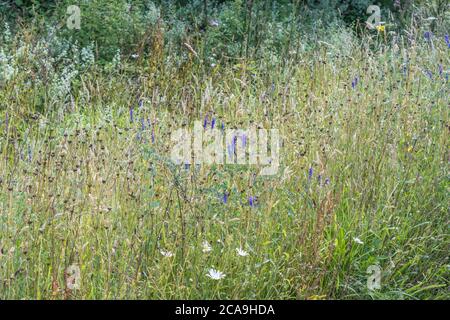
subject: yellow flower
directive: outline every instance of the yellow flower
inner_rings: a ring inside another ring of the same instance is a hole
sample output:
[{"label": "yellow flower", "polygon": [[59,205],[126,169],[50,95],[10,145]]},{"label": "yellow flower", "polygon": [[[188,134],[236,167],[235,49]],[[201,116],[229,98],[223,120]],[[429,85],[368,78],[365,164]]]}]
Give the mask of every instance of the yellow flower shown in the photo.
[{"label": "yellow flower", "polygon": [[385,26],[383,25],[380,25],[376,26],[377,31],[380,32],[384,32],[385,30]]}]

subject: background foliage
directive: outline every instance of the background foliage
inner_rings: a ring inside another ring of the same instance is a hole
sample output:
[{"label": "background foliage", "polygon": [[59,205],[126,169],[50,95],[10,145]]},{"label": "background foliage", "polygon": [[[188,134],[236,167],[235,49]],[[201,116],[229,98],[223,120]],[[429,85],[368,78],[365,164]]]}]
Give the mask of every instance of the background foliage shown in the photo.
[{"label": "background foliage", "polygon": [[[59,36],[82,47],[94,44],[97,58],[110,61],[118,51],[129,54],[144,49],[148,51],[156,30],[162,31],[166,42],[171,48],[181,48],[186,41],[201,47],[198,53],[209,56],[213,53],[222,57],[239,57],[259,54],[265,50],[276,51],[289,51],[289,46],[293,46],[292,39],[304,34],[311,36],[316,32],[317,27],[337,27],[349,26],[359,33],[363,28],[368,16],[366,9],[371,4],[379,4],[382,8],[382,20],[391,25],[389,30],[395,30],[411,24],[412,8],[420,8],[424,14],[448,19],[448,4],[444,1],[415,1],[411,0],[395,1],[345,0],[272,0],[268,1],[246,0],[161,0],[157,1],[135,0],[106,0],[78,1],[64,0],[58,1],[11,0],[1,2],[0,13],[5,21],[46,20],[39,25],[43,28],[50,24],[57,25]],[[77,4],[81,10],[82,29],[78,31],[65,29],[64,25],[68,16],[66,12],[68,5]],[[440,24],[431,20],[431,29]]]}]

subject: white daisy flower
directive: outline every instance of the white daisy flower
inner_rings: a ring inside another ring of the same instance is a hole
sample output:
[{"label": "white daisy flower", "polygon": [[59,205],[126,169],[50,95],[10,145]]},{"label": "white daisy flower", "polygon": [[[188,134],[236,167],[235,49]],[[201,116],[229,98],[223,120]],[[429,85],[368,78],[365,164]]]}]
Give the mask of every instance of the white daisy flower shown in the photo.
[{"label": "white daisy flower", "polygon": [[209,253],[212,249],[212,248],[208,241],[205,240],[202,245],[203,247],[202,251],[204,252],[202,253]]},{"label": "white daisy flower", "polygon": [[139,54],[133,54],[130,56],[134,59],[137,59],[139,56]]},{"label": "white daisy flower", "polygon": [[225,278],[226,275],[220,271],[216,270],[211,268],[206,275],[212,279],[215,280],[219,280]]},{"label": "white daisy flower", "polygon": [[209,21],[209,25],[212,27],[218,27],[220,24],[218,20],[214,19]]},{"label": "white daisy flower", "polygon": [[173,255],[173,253],[169,251],[164,250],[160,250],[160,253],[165,257],[172,257]]},{"label": "white daisy flower", "polygon": [[236,248],[236,251],[238,255],[243,257],[248,256],[248,252],[247,252],[241,248]]},{"label": "white daisy flower", "polygon": [[359,237],[354,237],[353,239],[355,243],[356,241],[356,243],[361,245],[365,243],[358,238]]}]

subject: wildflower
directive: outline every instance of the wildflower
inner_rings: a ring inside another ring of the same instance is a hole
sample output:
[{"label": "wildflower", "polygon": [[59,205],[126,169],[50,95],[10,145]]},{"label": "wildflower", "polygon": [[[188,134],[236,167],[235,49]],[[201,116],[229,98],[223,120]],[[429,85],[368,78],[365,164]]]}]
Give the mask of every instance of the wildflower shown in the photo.
[{"label": "wildflower", "polygon": [[256,198],[257,197],[251,196],[249,198],[249,203],[250,207],[254,207],[255,206]]},{"label": "wildflower", "polygon": [[378,32],[385,32],[385,26],[383,25],[377,25],[376,28]]},{"label": "wildflower", "polygon": [[234,155],[236,148],[237,136],[234,136],[232,140],[232,141],[231,145],[228,145],[227,150],[228,148],[228,153],[230,158]]},{"label": "wildflower", "polygon": [[330,181],[329,177],[328,179],[327,177],[325,180],[325,185],[329,185]]},{"label": "wildflower", "polygon": [[190,168],[190,164],[189,163],[185,163],[185,167],[184,165],[185,169],[185,170],[189,170]]},{"label": "wildflower", "polygon": [[212,27],[218,27],[219,25],[219,21],[215,19],[213,19],[209,21],[209,25]]},{"label": "wildflower", "polygon": [[214,129],[215,124],[216,120],[215,118],[212,118],[211,127],[211,129]]},{"label": "wildflower", "polygon": [[139,99],[138,103],[139,109],[143,107],[143,100],[141,99]]},{"label": "wildflower", "polygon": [[203,125],[204,129],[206,129],[208,122],[208,117],[206,114]]},{"label": "wildflower", "polygon": [[234,153],[233,144],[229,145],[227,147],[228,154],[231,159]]},{"label": "wildflower", "polygon": [[241,136],[242,146],[245,148],[246,147],[247,137],[245,134]]},{"label": "wildflower", "polygon": [[439,70],[439,75],[441,76],[443,73],[443,66],[441,65],[438,66]]},{"label": "wildflower", "polygon": [[224,123],[222,122],[221,128],[223,132],[225,128],[225,127]]},{"label": "wildflower", "polygon": [[449,49],[450,47],[450,41],[448,33],[447,36],[446,34],[444,38],[446,43],[448,47]]},{"label": "wildflower", "polygon": [[134,121],[134,116],[133,118],[134,112],[134,108],[132,107],[131,106],[129,114],[130,116],[130,122],[133,123]]},{"label": "wildflower", "polygon": [[354,237],[353,240],[354,242],[361,245],[364,244],[363,241],[361,241],[358,237]]},{"label": "wildflower", "polygon": [[427,30],[424,34],[425,39],[428,41],[432,40],[431,39],[432,33],[428,31]]},{"label": "wildflower", "polygon": [[209,253],[212,249],[212,248],[208,241],[205,240],[202,245],[203,248],[202,249],[203,253]]},{"label": "wildflower", "polygon": [[433,77],[432,72],[430,70],[426,70],[425,73],[431,80]]},{"label": "wildflower", "polygon": [[133,54],[130,56],[134,59],[137,59],[139,56],[139,54]]},{"label": "wildflower", "polygon": [[226,204],[228,200],[228,196],[229,196],[227,192],[226,192],[223,194],[222,201],[225,205]]},{"label": "wildflower", "polygon": [[352,88],[355,89],[355,88],[358,83],[358,77],[356,76],[352,81]]},{"label": "wildflower", "polygon": [[160,253],[165,257],[172,257],[173,255],[173,253],[169,251],[163,250],[161,250]]},{"label": "wildflower", "polygon": [[319,174],[317,180],[318,178],[318,184],[320,185],[321,184],[322,176],[320,175]]},{"label": "wildflower", "polygon": [[212,279],[215,280],[219,280],[225,278],[226,275],[220,271],[216,270],[211,268],[206,275]]},{"label": "wildflower", "polygon": [[236,251],[238,255],[243,257],[248,256],[248,252],[245,251],[241,248],[236,248]]},{"label": "wildflower", "polygon": [[310,181],[313,175],[313,169],[314,168],[310,167],[308,173],[308,180]]}]

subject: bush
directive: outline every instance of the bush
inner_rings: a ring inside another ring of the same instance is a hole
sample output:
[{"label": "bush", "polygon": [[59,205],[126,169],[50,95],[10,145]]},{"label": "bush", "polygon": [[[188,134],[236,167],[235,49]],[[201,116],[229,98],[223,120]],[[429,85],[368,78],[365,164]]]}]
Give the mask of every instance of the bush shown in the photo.
[{"label": "bush", "polygon": [[[81,17],[80,30],[70,29],[64,26],[61,30],[63,36],[77,42],[80,47],[84,47],[88,46],[93,42],[96,46],[96,51],[100,61],[111,60],[119,50],[129,53],[133,52],[144,34],[149,27],[151,20],[147,19],[148,6],[141,0],[130,1],[122,0],[111,1],[105,0],[94,0],[90,1],[83,1],[78,4],[80,9]],[[66,0],[58,8],[56,12],[60,20],[63,17],[66,21],[69,17],[66,9],[74,3],[70,0]]]},{"label": "bush", "polygon": [[27,18],[31,18],[37,14],[42,14],[50,11],[50,10],[55,8],[55,1],[53,0],[44,1],[34,0],[5,0],[0,2],[0,14],[4,16],[9,20],[13,20],[19,17]]}]

